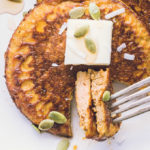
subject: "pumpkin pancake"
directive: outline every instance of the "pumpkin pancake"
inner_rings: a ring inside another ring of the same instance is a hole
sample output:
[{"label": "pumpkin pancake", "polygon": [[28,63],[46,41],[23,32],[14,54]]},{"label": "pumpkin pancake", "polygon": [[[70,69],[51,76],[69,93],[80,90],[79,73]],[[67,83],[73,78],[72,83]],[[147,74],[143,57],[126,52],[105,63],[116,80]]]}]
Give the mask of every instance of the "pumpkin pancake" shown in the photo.
[{"label": "pumpkin pancake", "polygon": [[[73,70],[68,66],[63,66],[64,59],[66,36],[66,30],[60,36],[58,33],[63,23],[66,22],[69,17],[69,11],[74,7],[80,6],[88,8],[89,4],[89,1],[79,2],[67,1],[63,2],[51,1],[43,1],[27,14],[13,35],[6,53],[6,66],[5,70],[7,86],[12,97],[17,106],[27,118],[37,125],[44,119],[48,117],[49,112],[53,110],[63,113],[68,119],[67,123],[63,125],[55,125],[49,132],[59,135],[67,136],[71,136],[70,113],[70,104],[75,81],[76,71],[85,70],[85,68],[80,66]],[[111,71],[112,79],[120,81],[129,84],[131,84],[148,76],[150,71],[149,62],[150,36],[145,26],[133,11],[128,8],[124,3],[116,0],[98,0],[95,1],[100,8],[101,12],[101,18],[104,19],[105,15],[113,11],[125,7],[126,12],[115,17],[114,29],[113,30],[112,52]],[[123,59],[124,53],[129,53],[135,55],[135,60],[131,61]],[[117,47],[123,43],[126,43],[127,47],[120,53],[116,51]],[[90,18],[88,11],[87,10],[83,18]]]}]

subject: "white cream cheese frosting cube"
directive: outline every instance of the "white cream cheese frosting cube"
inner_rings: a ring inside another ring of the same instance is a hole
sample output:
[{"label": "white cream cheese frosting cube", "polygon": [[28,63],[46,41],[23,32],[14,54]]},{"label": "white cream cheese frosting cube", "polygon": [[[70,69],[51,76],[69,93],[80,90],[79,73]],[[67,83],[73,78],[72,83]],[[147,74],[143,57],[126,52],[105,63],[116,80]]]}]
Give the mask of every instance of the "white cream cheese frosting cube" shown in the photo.
[{"label": "white cream cheese frosting cube", "polygon": [[[79,19],[69,19],[67,23],[66,43],[65,60],[65,65],[82,65],[80,64],[87,65],[110,65],[111,57],[111,51],[112,35],[113,23],[112,21],[102,20],[97,20]],[[87,37],[93,40],[96,46],[96,54],[91,54],[87,49],[84,41],[85,37]],[[89,30],[87,34],[83,37],[79,38],[75,38],[74,35],[74,34],[76,30],[85,25],[89,25]]]}]

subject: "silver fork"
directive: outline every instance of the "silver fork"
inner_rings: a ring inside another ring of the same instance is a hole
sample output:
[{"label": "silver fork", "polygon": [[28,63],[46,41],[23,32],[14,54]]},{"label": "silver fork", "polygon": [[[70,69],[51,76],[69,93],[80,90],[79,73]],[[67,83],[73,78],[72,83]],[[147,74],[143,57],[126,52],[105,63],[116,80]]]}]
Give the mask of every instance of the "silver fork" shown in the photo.
[{"label": "silver fork", "polygon": [[[112,102],[111,110],[112,108],[111,115],[113,119],[113,122],[120,122],[139,115],[148,111],[150,111],[150,105],[144,105],[145,104],[149,102],[150,102],[150,95],[147,94],[150,93],[150,77],[148,77],[122,90],[111,95],[111,100],[115,100],[116,101]],[[132,111],[135,109],[135,108],[137,109],[133,112],[129,112]],[[139,107],[143,105],[144,107],[142,108]],[[125,114],[124,116],[121,114]]]}]

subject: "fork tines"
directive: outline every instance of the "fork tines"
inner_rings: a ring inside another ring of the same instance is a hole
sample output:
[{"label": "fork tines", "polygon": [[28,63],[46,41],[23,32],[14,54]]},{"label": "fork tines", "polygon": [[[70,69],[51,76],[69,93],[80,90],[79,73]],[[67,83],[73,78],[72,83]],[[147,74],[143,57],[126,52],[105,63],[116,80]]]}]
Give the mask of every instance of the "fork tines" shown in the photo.
[{"label": "fork tines", "polygon": [[147,106],[143,108],[134,112],[134,113],[129,114],[125,116],[121,116],[117,118],[114,119],[113,122],[120,122],[124,120],[126,120],[139,115],[146,112],[150,111],[150,106]]},{"label": "fork tines", "polygon": [[[150,86],[148,86],[150,83],[150,77],[147,78],[136,83],[116,93],[111,96],[111,100],[118,98],[118,99],[113,102],[111,107],[112,109],[112,114],[111,114],[114,119],[113,121],[115,122],[119,122],[133,117],[139,115],[148,111],[150,111],[150,106],[148,106],[148,105],[143,108],[138,108],[138,107],[146,103],[150,102],[150,96],[148,96],[148,93],[150,93]],[[129,112],[131,113],[124,116],[119,115],[124,112],[128,112],[130,110],[134,108],[136,108],[138,109],[137,110],[133,112]],[[127,107],[126,104],[129,104]],[[142,95],[142,99],[141,97]],[[115,119],[114,117],[115,115]],[[129,94],[130,93],[132,94]]]}]

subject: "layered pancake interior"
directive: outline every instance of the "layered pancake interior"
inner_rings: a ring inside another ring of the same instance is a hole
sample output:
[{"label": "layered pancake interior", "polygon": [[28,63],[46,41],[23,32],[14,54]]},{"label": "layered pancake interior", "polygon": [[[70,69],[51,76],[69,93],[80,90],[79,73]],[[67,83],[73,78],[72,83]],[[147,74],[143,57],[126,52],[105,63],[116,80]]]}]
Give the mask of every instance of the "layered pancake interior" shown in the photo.
[{"label": "layered pancake interior", "polygon": [[103,95],[105,91],[112,91],[112,88],[110,80],[109,69],[96,71],[89,69],[88,72],[83,72],[81,71],[77,73],[76,88],[75,98],[76,98],[77,107],[80,119],[80,125],[85,132],[85,134],[87,138],[91,137],[95,139],[100,140],[105,139],[114,135],[119,129],[119,124],[114,124],[110,115],[110,108],[111,102],[104,102],[103,99]]}]

